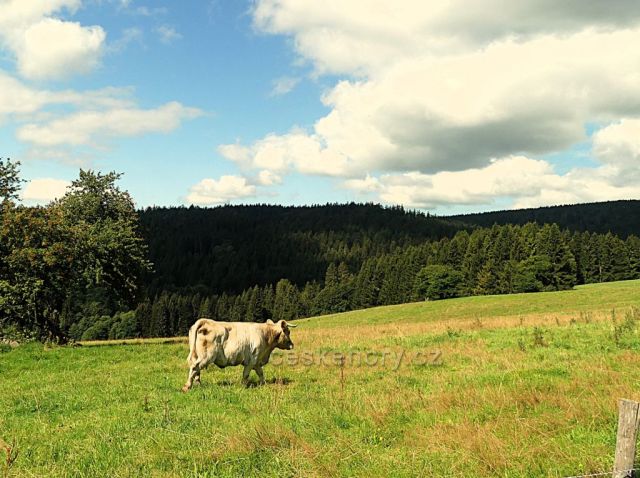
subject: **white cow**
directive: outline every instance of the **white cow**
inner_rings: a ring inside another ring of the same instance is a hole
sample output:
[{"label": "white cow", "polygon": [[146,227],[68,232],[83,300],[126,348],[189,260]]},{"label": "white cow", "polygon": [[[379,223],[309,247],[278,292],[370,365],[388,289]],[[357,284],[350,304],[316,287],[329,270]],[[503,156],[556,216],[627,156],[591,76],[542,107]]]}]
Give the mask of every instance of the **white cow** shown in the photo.
[{"label": "white cow", "polygon": [[228,366],[244,365],[243,382],[247,383],[251,369],[255,370],[262,385],[265,381],[262,366],[268,363],[272,351],[276,348],[291,350],[294,346],[290,336],[290,327],[296,327],[282,320],[276,323],[269,320],[265,323],[221,322],[208,319],[200,319],[190,328],[189,335],[190,352],[187,361],[190,368],[187,381],[182,390],[186,392],[190,389],[194,381],[200,384],[200,373],[208,364],[213,363],[222,369]]}]

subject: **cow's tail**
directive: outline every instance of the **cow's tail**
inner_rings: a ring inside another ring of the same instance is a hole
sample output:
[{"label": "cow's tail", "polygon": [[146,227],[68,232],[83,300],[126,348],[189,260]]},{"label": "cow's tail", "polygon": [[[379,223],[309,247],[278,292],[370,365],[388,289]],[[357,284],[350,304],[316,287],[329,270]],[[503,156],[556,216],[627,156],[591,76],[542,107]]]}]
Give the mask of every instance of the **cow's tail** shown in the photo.
[{"label": "cow's tail", "polygon": [[197,333],[199,329],[202,324],[204,319],[200,319],[196,321],[189,331],[189,341],[190,351],[188,356],[187,361],[190,365],[198,359],[196,349],[196,343]]}]

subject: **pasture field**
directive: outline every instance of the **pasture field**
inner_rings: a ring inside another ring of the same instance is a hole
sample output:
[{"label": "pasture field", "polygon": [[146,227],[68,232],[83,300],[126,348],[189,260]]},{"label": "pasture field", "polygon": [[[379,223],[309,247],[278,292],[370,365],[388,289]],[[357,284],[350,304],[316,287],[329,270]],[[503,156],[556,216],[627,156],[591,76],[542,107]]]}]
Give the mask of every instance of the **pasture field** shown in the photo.
[{"label": "pasture field", "polygon": [[467,298],[392,306],[302,320],[292,334],[295,350],[276,352],[265,369],[267,385],[247,387],[240,385],[241,368],[208,369],[202,373],[202,385],[185,394],[179,391],[186,378],[187,340],[105,344],[87,343],[80,347],[45,347],[35,343],[0,352],[0,439],[16,445],[17,457],[9,466],[0,450],[0,470],[10,477],[234,477],[238,476],[373,477],[557,477],[610,470],[614,456],[618,398],[640,399],[640,280],[584,286],[565,292]]}]

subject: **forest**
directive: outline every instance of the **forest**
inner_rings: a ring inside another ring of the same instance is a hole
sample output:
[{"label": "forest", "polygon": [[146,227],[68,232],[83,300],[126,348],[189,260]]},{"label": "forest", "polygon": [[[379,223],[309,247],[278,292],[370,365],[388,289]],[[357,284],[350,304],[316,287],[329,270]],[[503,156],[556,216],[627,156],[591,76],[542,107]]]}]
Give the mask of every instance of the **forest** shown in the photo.
[{"label": "forest", "polygon": [[[563,290],[579,284],[640,278],[640,229],[632,212],[639,202],[625,201],[439,218],[427,213],[371,204],[332,204],[300,207],[264,205],[242,206],[151,208],[136,210],[131,196],[117,187],[120,175],[81,171],[66,196],[46,206],[29,207],[19,204],[17,194],[20,183],[18,164],[0,160],[0,334],[17,333],[77,340],[184,335],[198,317],[235,321],[293,320],[304,317],[391,304],[465,296]],[[591,223],[596,231],[583,230]]]},{"label": "forest", "polygon": [[495,224],[517,224],[522,225],[532,221],[540,224],[554,223],[573,231],[585,231],[603,233],[611,232],[623,238],[627,237],[632,234],[640,235],[640,200],[619,200],[615,201],[569,205],[549,206],[545,207],[480,213],[452,216],[446,219],[485,227],[489,227]]},{"label": "forest", "polygon": [[376,306],[463,296],[548,291],[569,289],[578,284],[613,281],[640,278],[640,239],[633,234],[624,240],[610,233],[569,232],[554,224],[527,223],[523,226],[509,225],[460,231],[451,238],[424,241],[420,244],[398,247],[390,252],[366,258],[358,268],[352,269],[346,261],[330,262],[322,279],[297,284],[284,277],[273,284],[249,287],[239,294],[207,294],[164,291],[152,297],[147,297],[135,310],[111,317],[106,316],[96,323],[94,317],[71,333],[84,339],[118,338],[130,335],[153,336],[183,335],[196,317],[208,317],[218,320],[245,321],[286,320]]},{"label": "forest", "polygon": [[359,268],[366,258],[390,252],[400,247],[419,244],[423,241],[451,237],[458,231],[469,227],[464,224],[397,207],[383,207],[378,204],[352,204],[290,207],[270,205],[201,207],[148,208],[139,212],[141,229],[149,248],[149,256],[156,269],[146,286],[147,296],[153,296],[162,291],[196,291],[204,294],[239,293],[251,286],[273,284],[283,277],[298,285],[323,278],[328,265],[333,262],[344,262],[353,270]]}]

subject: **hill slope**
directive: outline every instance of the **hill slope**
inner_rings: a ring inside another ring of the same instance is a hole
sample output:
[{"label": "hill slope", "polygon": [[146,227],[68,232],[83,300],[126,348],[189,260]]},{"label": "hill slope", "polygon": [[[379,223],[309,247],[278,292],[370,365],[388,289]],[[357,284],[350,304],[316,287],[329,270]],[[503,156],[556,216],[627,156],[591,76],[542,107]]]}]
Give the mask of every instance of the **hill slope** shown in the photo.
[{"label": "hill slope", "polygon": [[147,291],[151,297],[161,290],[198,292],[204,295],[240,292],[256,285],[275,284],[280,278],[287,278],[300,287],[309,281],[322,281],[329,263],[345,262],[352,271],[357,271],[366,259],[390,252],[396,248],[419,244],[427,240],[453,236],[458,230],[490,226],[494,224],[556,223],[571,230],[605,233],[611,231],[623,238],[631,234],[640,235],[640,201],[615,201],[609,202],[472,214],[439,218],[398,208],[388,208],[372,204],[329,204],[321,206],[286,207],[265,205],[243,206],[224,206],[212,208],[150,208],[140,212],[142,228],[156,272],[147,282]]},{"label": "hill slope", "polygon": [[608,313],[617,308],[640,307],[640,280],[630,280],[577,286],[571,290],[537,293],[476,296],[434,301],[426,301],[379,307],[317,317],[297,320],[295,324],[300,324],[305,328],[333,328],[390,324],[401,326],[411,324],[436,323],[442,325],[452,325],[452,320],[471,325],[476,318],[506,319],[513,320],[528,316],[546,317],[550,324],[554,324],[555,317],[566,319],[578,317],[581,312]]},{"label": "hill slope", "polygon": [[640,200],[621,200],[615,201],[545,207],[529,209],[511,210],[469,214],[444,217],[444,219],[458,221],[483,227],[491,227],[494,223],[501,224],[524,224],[528,222],[549,223],[555,223],[564,228],[576,231],[585,231],[603,233],[611,232],[623,238],[632,234],[640,236]]},{"label": "hill slope", "polygon": [[205,294],[240,292],[255,285],[275,284],[280,278],[287,278],[297,285],[304,285],[306,281],[323,280],[329,262],[345,262],[356,271],[365,259],[385,253],[397,247],[450,236],[464,227],[451,221],[397,208],[387,208],[371,204],[327,205],[321,206],[289,207],[264,205],[246,206],[225,206],[213,208],[152,208],[141,211],[140,218],[143,232],[149,244],[150,259],[154,263],[156,272],[148,285],[151,295],[160,290],[199,288]]}]

